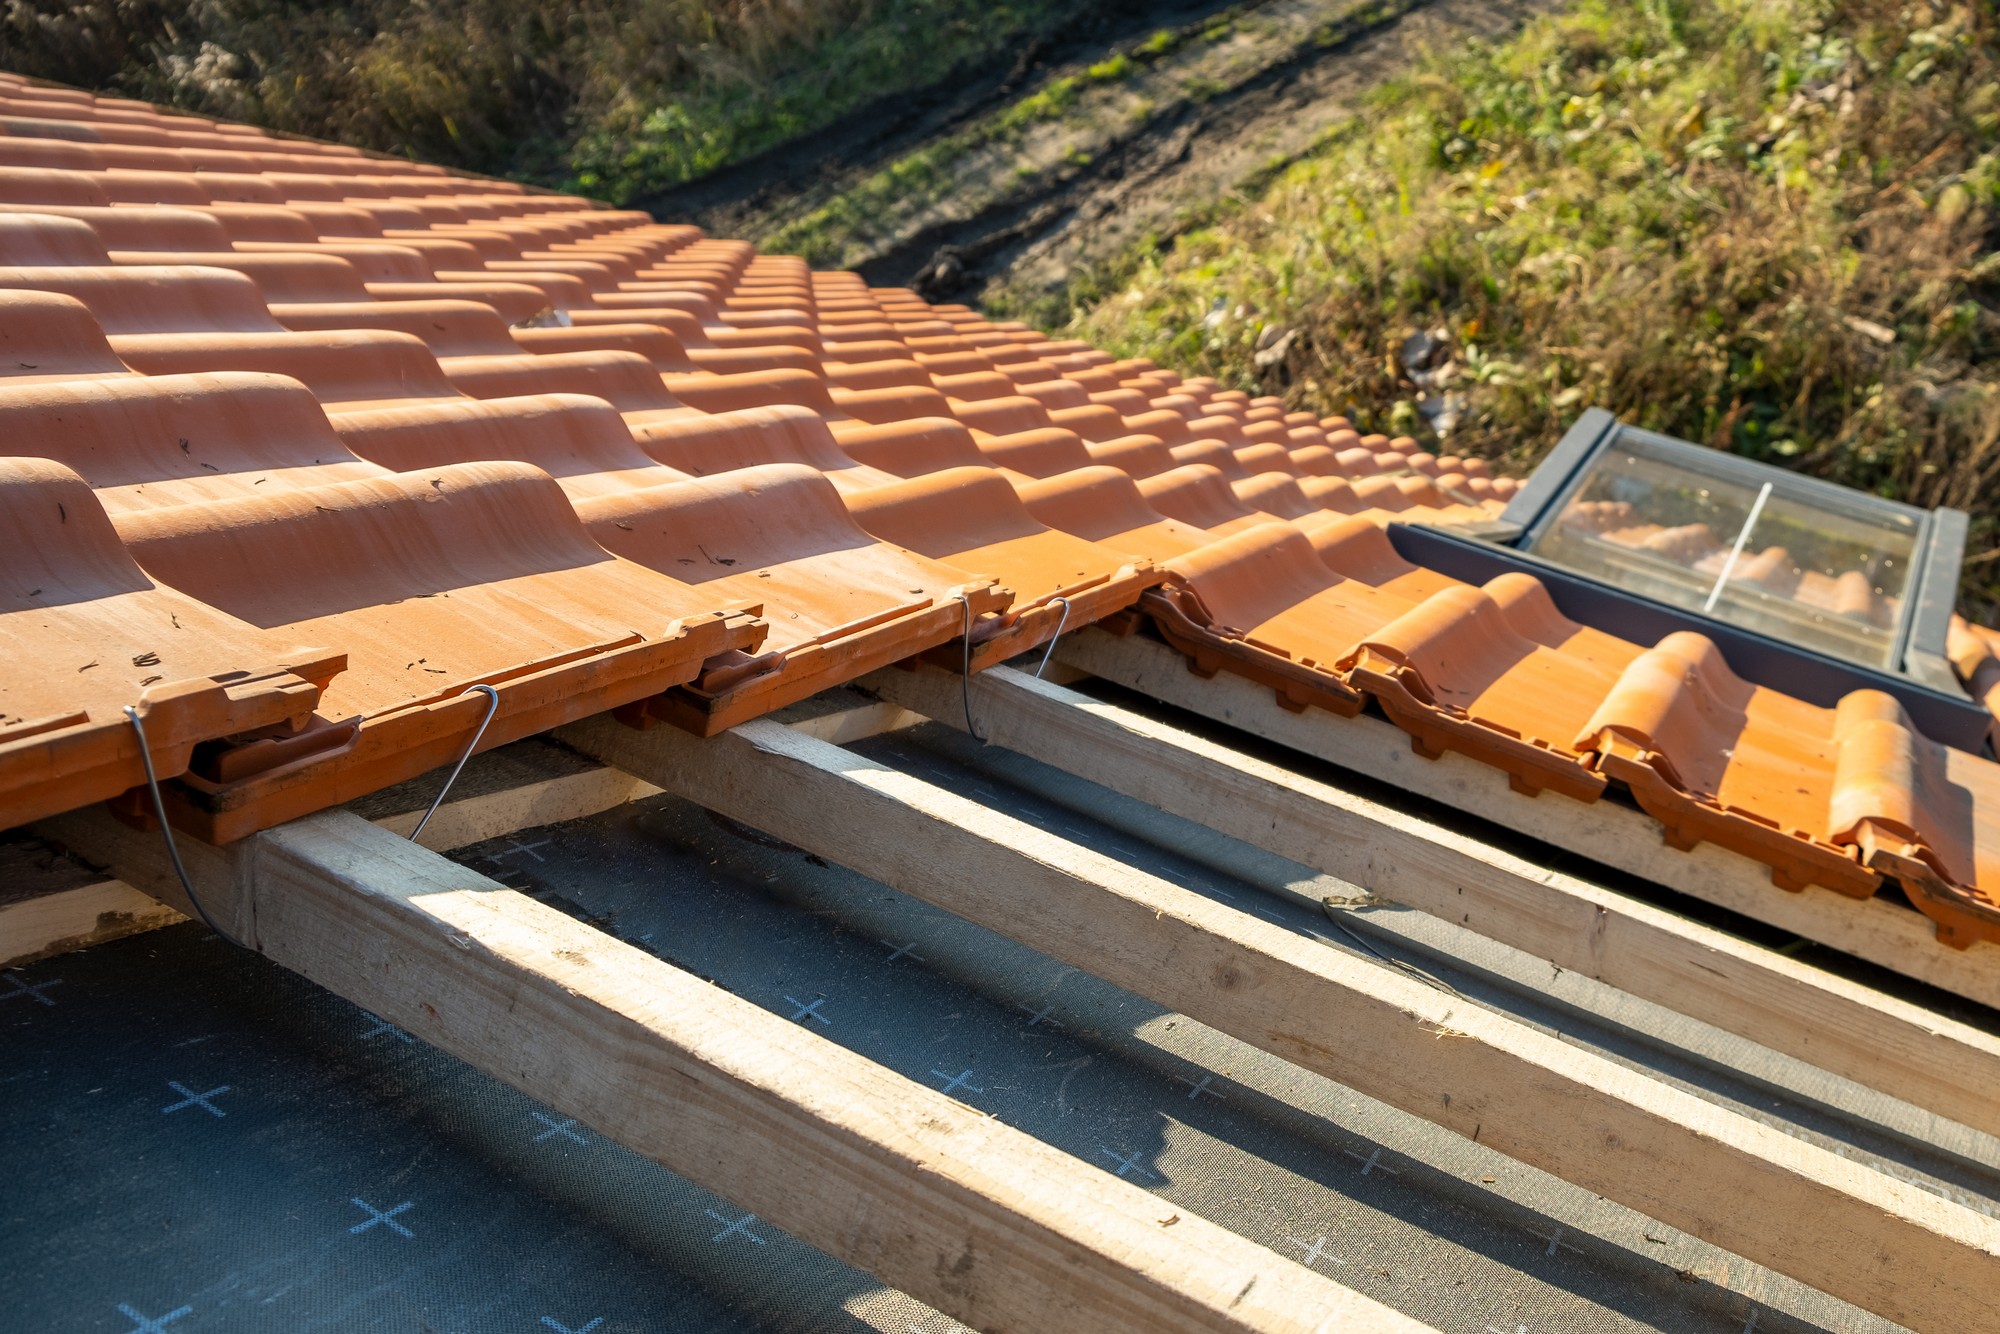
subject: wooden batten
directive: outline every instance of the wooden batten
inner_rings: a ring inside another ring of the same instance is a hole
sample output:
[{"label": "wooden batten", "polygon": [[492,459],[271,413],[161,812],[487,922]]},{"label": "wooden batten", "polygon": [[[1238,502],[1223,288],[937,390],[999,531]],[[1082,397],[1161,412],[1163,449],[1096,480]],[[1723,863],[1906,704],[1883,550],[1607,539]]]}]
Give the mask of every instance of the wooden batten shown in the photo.
[{"label": "wooden batten", "polygon": [[[544,825],[582,818],[658,793],[658,789],[609,767],[590,765],[530,777],[547,765],[548,748],[529,739],[474,758],[466,770],[468,780],[498,758],[517,762],[521,773],[489,787],[461,781],[433,815],[420,842],[441,852]],[[12,967],[185,921],[184,916],[149,896],[113,879],[0,904],[0,967]],[[844,744],[925,721],[920,716],[895,706],[836,693],[783,712],[787,725],[826,741]],[[435,774],[406,785],[419,802],[367,817],[392,833],[407,835],[421,820]],[[395,793],[363,800],[363,806],[380,805]]]},{"label": "wooden batten", "polygon": [[[1425,820],[1262,761],[1156,720],[1003,667],[974,678],[975,723],[991,742],[1549,961],[1980,1130],[2000,1136],[2000,1038],[1634,899],[1542,867]],[[867,684],[888,699],[954,727],[964,728],[959,677],[931,669],[876,673]]]},{"label": "wooden batten", "polygon": [[1057,657],[1080,670],[1215,721],[1442,803],[1625,872],[1989,1006],[2000,1008],[2000,946],[1978,941],[1964,951],[1940,945],[1930,918],[1882,898],[1857,900],[1817,887],[1794,893],[1774,888],[1768,866],[1708,842],[1684,852],[1665,845],[1658,822],[1638,810],[1605,800],[1584,804],[1551,792],[1532,798],[1513,792],[1503,772],[1455,752],[1432,761],[1414,754],[1408,733],[1372,717],[1338,718],[1314,708],[1295,713],[1278,706],[1270,689],[1225,672],[1207,680],[1192,675],[1183,656],[1157,642],[1087,630],[1062,640]]},{"label": "wooden batten", "polygon": [[1918,1331],[1964,1331],[1986,1318],[2000,1281],[2000,1223],[1412,979],[1264,922],[887,767],[772,724],[756,721],[704,742],[664,728],[638,733],[601,717],[560,729],[558,737],[596,758],[977,923],[1274,1054]]},{"label": "wooden batten", "polygon": [[[1360,1334],[1419,1334],[1428,1327],[655,958],[345,811],[330,811],[219,848],[181,841],[203,908],[232,937],[817,1247],[975,1328],[1147,1331],[1356,1331]],[[44,830],[185,911],[159,836],[119,824],[98,808],[55,818]]]}]

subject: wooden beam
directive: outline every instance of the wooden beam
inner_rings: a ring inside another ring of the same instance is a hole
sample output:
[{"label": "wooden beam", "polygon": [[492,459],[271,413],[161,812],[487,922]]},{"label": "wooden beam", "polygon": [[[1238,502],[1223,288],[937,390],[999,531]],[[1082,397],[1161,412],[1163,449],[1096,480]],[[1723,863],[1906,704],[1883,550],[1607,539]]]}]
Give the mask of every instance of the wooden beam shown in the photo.
[{"label": "wooden beam", "polygon": [[[546,825],[586,817],[658,793],[650,784],[610,769],[597,767],[454,800],[448,797],[423,831],[421,845],[440,852]],[[421,808],[378,818],[371,822],[393,834],[406,837],[424,814]]]},{"label": "wooden beam", "polygon": [[1184,658],[1162,643],[1086,630],[1062,639],[1056,654],[1075,668],[1245,732],[1426,797],[1583,856],[1986,1005],[2000,1008],[2000,946],[1982,941],[1963,951],[1939,945],[1930,918],[1881,897],[1858,901],[1817,887],[1796,893],[1776,889],[1764,864],[1706,842],[1685,853],[1665,845],[1658,822],[1638,810],[1605,800],[1585,804],[1551,792],[1532,798],[1513,792],[1501,771],[1454,752],[1430,761],[1412,752],[1409,735],[1386,721],[1365,716],[1346,720],[1313,708],[1297,714],[1278,707],[1270,689],[1226,673],[1204,680],[1189,672]]},{"label": "wooden beam", "polygon": [[825,713],[790,720],[778,719],[795,731],[832,744],[841,745],[921,724],[927,720],[922,716],[888,703],[868,702]]},{"label": "wooden beam", "polygon": [[2000,1281],[2000,1223],[1411,979],[1207,899],[870,760],[760,721],[704,742],[662,727],[641,734],[600,716],[557,732],[580,750],[1353,1088],[1919,1331],[1964,1331],[1987,1319]]},{"label": "wooden beam", "polygon": [[[530,828],[582,818],[658,793],[658,789],[613,768],[595,766],[480,789],[475,782],[461,782],[441,806],[425,828],[422,845],[442,852]],[[185,917],[116,879],[0,905],[0,967],[15,966],[175,924]],[[924,717],[892,705],[858,698],[822,713],[799,709],[801,716],[786,724],[804,733],[839,745],[922,723]],[[495,758],[515,757],[529,773],[537,767],[539,742],[528,740],[474,758],[465,777],[477,780],[481,765]],[[393,833],[406,836],[423,816],[423,805],[368,818]],[[423,795],[421,781],[411,788]]]},{"label": "wooden beam", "polygon": [[[442,852],[529,828],[585,817],[657,793],[658,789],[613,769],[592,765],[576,770],[480,790],[476,783],[460,784],[466,795],[449,797],[425,828],[422,845]],[[113,878],[0,906],[0,967],[13,966],[179,923],[185,916],[145,893]],[[472,776],[490,758],[506,756],[522,760],[521,768],[534,771],[538,742],[523,742],[474,759],[467,772]],[[405,837],[423,815],[423,805],[372,817],[373,824]]]},{"label": "wooden beam", "polygon": [[182,914],[121,882],[108,880],[0,905],[0,968],[14,967],[184,921]]},{"label": "wooden beam", "polygon": [[[1427,1328],[1262,1248],[558,912],[341,810],[306,818],[222,849],[181,841],[202,905],[236,939],[829,1253],[975,1328],[1050,1329],[1081,1323],[1093,1330],[1279,1331],[1340,1330],[1410,1334]],[[96,809],[57,818],[44,828],[166,900],[181,899],[157,835],[131,830]]]},{"label": "wooden beam", "polygon": [[[1406,905],[1989,1133],[2000,1135],[2000,1038],[1641,902],[1534,864],[1422,819],[1256,759],[1152,719],[1002,667],[974,678],[974,722],[991,742]],[[960,677],[936,669],[877,672],[864,683],[895,703],[963,729]]]}]

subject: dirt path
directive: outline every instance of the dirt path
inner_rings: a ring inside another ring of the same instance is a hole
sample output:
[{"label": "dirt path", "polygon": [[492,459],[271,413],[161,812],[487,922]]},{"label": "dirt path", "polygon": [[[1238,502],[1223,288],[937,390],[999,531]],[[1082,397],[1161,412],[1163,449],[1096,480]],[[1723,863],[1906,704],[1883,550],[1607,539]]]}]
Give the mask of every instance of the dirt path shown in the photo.
[{"label": "dirt path", "polygon": [[1215,16],[1259,7],[1267,0],[1180,0],[1176,3],[1150,3],[1146,0],[1097,0],[1064,27],[986,64],[961,68],[932,87],[887,97],[853,112],[832,126],[668,191],[632,202],[666,220],[695,222],[718,235],[743,236],[769,229],[773,219],[797,214],[804,200],[830,197],[932,139],[991,114],[1043,83],[1054,71],[1086,65],[1164,29],[1186,28]]},{"label": "dirt path", "polygon": [[[1173,123],[1128,144],[1118,160],[1104,162],[1094,178],[1045,201],[1038,217],[967,227],[965,239],[948,237],[914,266],[904,257],[884,256],[892,268],[897,261],[928,288],[955,287],[961,298],[985,299],[1003,289],[1019,305],[1062,290],[1078,268],[1110,260],[1147,235],[1170,237],[1186,219],[1302,154],[1325,132],[1360,109],[1360,99],[1384,79],[1404,69],[1425,50],[1472,37],[1500,38],[1533,14],[1556,8],[1560,0],[1427,0],[1356,24],[1340,41],[1300,51],[1224,99],[1180,108]],[[947,245],[978,256],[956,276]]]},{"label": "dirt path", "polygon": [[1502,34],[1556,0],[1253,0],[1240,4],[1124,5],[1097,11],[1039,51],[1025,51],[1007,71],[972,71],[941,88],[857,115],[824,134],[646,203],[661,216],[694,220],[717,232],[808,255],[818,264],[857,268],[875,283],[912,285],[936,299],[986,299],[1003,294],[1018,308],[1059,294],[1079,268],[1109,260],[1145,235],[1169,235],[1191,216],[1298,154],[1357,107],[1361,96],[1428,46]]}]

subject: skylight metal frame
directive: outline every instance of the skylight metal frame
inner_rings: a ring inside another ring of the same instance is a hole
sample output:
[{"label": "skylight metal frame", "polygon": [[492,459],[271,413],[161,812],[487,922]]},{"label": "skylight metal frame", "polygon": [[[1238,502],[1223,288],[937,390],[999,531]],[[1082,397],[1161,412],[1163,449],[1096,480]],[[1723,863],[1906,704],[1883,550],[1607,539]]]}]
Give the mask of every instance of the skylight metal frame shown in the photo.
[{"label": "skylight metal frame", "polygon": [[[1668,456],[1685,455],[1689,468],[1756,492],[1768,483],[1787,495],[1833,514],[1852,516],[1872,512],[1900,516],[1913,524],[1914,541],[1905,595],[1895,624],[1887,669],[1857,662],[1855,666],[1893,672],[1929,688],[1961,696],[1963,692],[1944,650],[1969,528],[1968,515],[1946,507],[1930,511],[1620,423],[1609,411],[1592,407],[1579,418],[1510,501],[1501,519],[1506,531],[1494,539],[1525,554],[1532,552],[1591,478],[1604,455],[1624,442],[1636,443]],[[1638,597],[1613,583],[1564,566],[1570,576]],[[1799,650],[1751,627],[1738,625],[1740,631],[1793,651]]]}]

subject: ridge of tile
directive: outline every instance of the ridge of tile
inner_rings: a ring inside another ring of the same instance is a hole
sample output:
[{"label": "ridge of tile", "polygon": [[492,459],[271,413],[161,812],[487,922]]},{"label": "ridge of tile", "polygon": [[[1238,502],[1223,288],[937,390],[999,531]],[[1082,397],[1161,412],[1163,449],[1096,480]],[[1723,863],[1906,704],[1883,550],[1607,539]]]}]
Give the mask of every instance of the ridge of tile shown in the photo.
[{"label": "ridge of tile", "polygon": [[1131,607],[1145,590],[1160,583],[1167,573],[1146,558],[1109,549],[1043,525],[1028,510],[1005,477],[991,469],[964,466],[851,492],[845,505],[861,527],[885,541],[980,576],[993,578],[1014,592],[1012,630],[978,646],[973,656],[976,669],[1040,645],[1057,634],[1081,627]]},{"label": "ridge of tile", "polygon": [[714,476],[579,500],[576,510],[593,537],[614,553],[721,596],[757,600],[770,627],[765,670],[752,681],[734,672],[710,672],[646,705],[647,713],[706,735],[861,674],[959,640],[969,617],[975,640],[986,640],[1013,627],[1010,592],[995,582],[878,540],[855,523],[833,485],[815,470],[798,464],[768,464],[734,470]]},{"label": "ridge of tile", "polygon": [[1626,783],[1642,807],[1665,825],[1671,845],[1688,848],[1703,837],[1771,864],[1776,884],[1793,891],[1815,883],[1855,897],[1868,897],[1876,885],[1829,834],[1829,814],[1834,795],[1834,713],[1737,678],[1711,640],[1685,630],[1634,656],[1578,735],[1577,748],[1595,753],[1601,771]]},{"label": "ridge of tile", "polygon": [[487,703],[463,693],[470,684],[494,685],[501,701],[482,744],[494,745],[587,713],[627,705],[694,678],[705,660],[731,650],[754,651],[766,631],[749,608],[720,604],[677,581],[614,557],[591,540],[554,480],[527,464],[477,463],[124,514],[115,523],[127,549],[152,578],[240,619],[295,635],[330,637],[347,649],[348,670],[320,696],[314,748],[253,743],[186,774],[174,815],[202,837],[220,842],[422,772],[461,754]]},{"label": "ridge of tile", "polygon": [[1950,749],[1917,734],[1894,699],[1873,691],[1856,691],[1838,705],[1836,773],[1828,833],[1836,842],[1853,847],[1868,866],[1895,877],[1918,908],[1937,921],[1940,941],[1963,949],[1979,938],[1999,944],[2000,940],[2000,765]]},{"label": "ridge of tile", "polygon": [[294,637],[265,631],[151,581],[131,558],[82,477],[57,462],[38,458],[0,457],[0,527],[10,539],[0,545],[0,631],[8,643],[7,670],[0,678],[0,828],[116,796],[145,781],[137,736],[121,710],[135,706],[146,727],[147,748],[156,771],[169,777],[186,772],[196,744],[262,732],[285,733],[303,725],[346,659],[338,652],[297,646]]},{"label": "ridge of tile", "polygon": [[244,493],[258,486],[285,488],[371,475],[380,469],[355,457],[336,437],[317,401],[304,386],[285,377],[243,371],[94,381],[61,381],[18,386],[0,380],[0,439],[31,439],[39,451],[82,474],[108,512],[178,504]]}]

